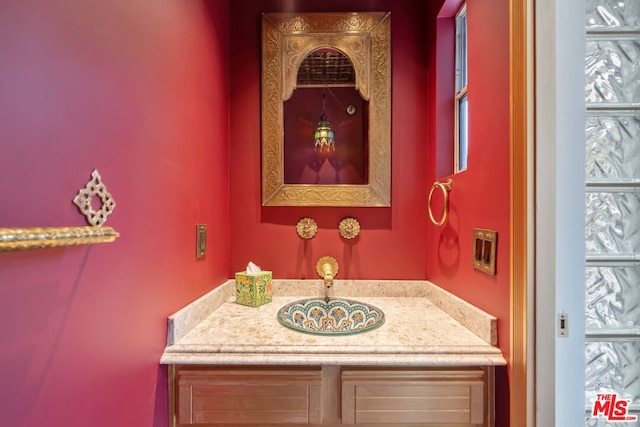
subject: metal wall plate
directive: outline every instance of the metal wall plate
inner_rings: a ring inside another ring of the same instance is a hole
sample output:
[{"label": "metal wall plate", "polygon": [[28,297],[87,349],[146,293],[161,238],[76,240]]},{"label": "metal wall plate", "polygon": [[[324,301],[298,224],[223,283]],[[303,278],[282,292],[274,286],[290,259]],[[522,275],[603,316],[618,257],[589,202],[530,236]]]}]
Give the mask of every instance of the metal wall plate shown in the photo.
[{"label": "metal wall plate", "polygon": [[497,232],[492,230],[474,229],[473,252],[473,258],[472,262],[474,268],[490,275],[496,275],[496,256]]},{"label": "metal wall plate", "polygon": [[196,224],[196,259],[200,259],[204,258],[206,254],[206,250],[207,236],[206,237],[207,225],[205,224]]}]

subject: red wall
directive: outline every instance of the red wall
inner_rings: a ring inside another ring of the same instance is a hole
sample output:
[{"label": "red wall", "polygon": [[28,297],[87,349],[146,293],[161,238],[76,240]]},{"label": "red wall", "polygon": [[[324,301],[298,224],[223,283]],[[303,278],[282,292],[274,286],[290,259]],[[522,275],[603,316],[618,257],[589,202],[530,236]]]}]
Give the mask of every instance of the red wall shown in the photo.
[{"label": "red wall", "polygon": [[[504,0],[468,1],[469,49],[470,150],[468,170],[453,177],[449,222],[441,229],[429,223],[426,208],[430,185],[437,178],[443,178],[452,171],[453,80],[448,77],[453,72],[453,37],[451,24],[436,18],[443,3],[414,0],[343,1],[335,0],[313,1],[253,0],[231,5],[231,131],[230,160],[231,188],[231,271],[241,271],[250,259],[282,278],[316,277],[315,262],[322,255],[334,255],[341,266],[339,278],[430,279],[500,318],[500,346],[508,353],[509,317],[509,129],[508,2]],[[260,207],[260,12],[335,11],[391,10],[392,24],[392,206],[388,208]],[[498,276],[490,277],[471,268],[473,227],[498,230]],[[354,216],[361,222],[362,230],[357,241],[346,242],[340,238],[336,227],[344,216]],[[306,215],[318,221],[320,231],[312,240],[303,241],[295,233],[295,223]],[[447,1],[448,13],[454,13],[461,1]],[[448,37],[450,45],[437,46]]]},{"label": "red wall", "polygon": [[[112,244],[0,254],[0,315],[5,326],[0,343],[4,385],[0,394],[4,422],[18,426],[166,426],[166,373],[157,363],[165,344],[166,317],[253,261],[282,278],[316,277],[315,262],[322,255],[335,255],[341,266],[338,278],[391,279],[429,279],[498,317],[501,349],[509,356],[509,250],[508,1],[500,0],[469,1],[470,135],[469,170],[454,177],[450,221],[441,229],[428,224],[426,206],[430,183],[441,175],[451,154],[438,149],[449,136],[441,68],[449,55],[436,49],[438,3],[415,0],[251,0],[237,2],[192,0],[86,1],[5,0],[0,3],[0,191],[0,227],[69,226],[85,224],[70,201],[96,167],[118,204],[109,222],[122,236]],[[324,11],[387,10],[392,11],[392,208],[338,208],[260,207],[260,13],[268,11]],[[471,239],[474,226],[498,230],[498,276],[490,277],[471,269]],[[209,253],[203,261],[194,260],[195,222],[209,223]],[[359,239],[342,241],[336,226],[346,216],[355,216],[363,226]],[[295,233],[295,223],[304,216],[315,218],[321,229],[311,241],[302,241]],[[498,374],[498,425],[506,425],[508,386]]]},{"label": "red wall", "polygon": [[[167,426],[166,370],[157,365],[165,344],[167,316],[229,277],[228,80],[228,2],[127,0],[90,1],[4,0],[0,4],[0,200],[0,227],[65,226],[86,225],[71,200],[97,167],[118,206],[106,224],[122,234],[114,243],[0,254],[0,360],[2,379],[0,411],[3,426],[60,427]],[[209,224],[209,253],[203,261],[195,260],[195,223]]]},{"label": "red wall", "polygon": [[[436,18],[443,2],[406,1],[282,1],[254,0],[231,6],[232,44],[231,67],[231,141],[230,152],[232,236],[231,243],[231,269],[239,272],[250,259],[284,278],[317,277],[313,266],[320,255],[334,255],[341,266],[338,278],[405,279],[428,279],[499,318],[499,345],[508,358],[509,349],[509,132],[509,3],[504,0],[468,1],[469,53],[470,150],[468,170],[453,177],[449,222],[439,229],[428,222],[426,208],[430,184],[452,172],[453,80],[448,77],[453,71],[453,50],[452,25]],[[392,23],[392,208],[338,208],[260,207],[260,11],[390,10]],[[473,227],[498,230],[497,276],[490,277],[471,268]],[[363,226],[360,236],[356,242],[342,241],[336,229],[339,221],[346,216],[355,216]],[[500,371],[498,377],[498,425],[508,425],[508,387],[505,371]],[[317,237],[303,242],[295,233],[295,223],[304,215],[316,219],[320,228]],[[438,46],[448,38],[450,46]]]},{"label": "red wall", "polygon": [[[427,272],[425,258],[427,243],[426,201],[428,176],[426,171],[427,145],[426,111],[428,107],[427,50],[429,40],[425,25],[425,2],[421,0],[308,0],[302,1],[249,0],[231,3],[231,112],[230,116],[231,238],[231,272],[243,270],[249,260],[273,272],[276,278],[316,278],[315,263],[320,256],[327,255],[335,256],[340,266],[338,278],[391,279],[425,279]],[[302,11],[392,11],[392,208],[353,208],[261,207],[260,120],[260,25],[262,12]],[[348,215],[357,218],[363,228],[355,241],[345,241],[339,236],[338,223]],[[314,218],[319,226],[318,234],[312,240],[304,241],[297,236],[295,228],[297,221],[306,216]]]},{"label": "red wall", "polygon": [[[509,332],[509,227],[510,223],[509,172],[509,59],[508,2],[501,0],[467,1],[469,74],[468,78],[469,116],[469,144],[468,167],[466,171],[451,176],[454,185],[450,194],[450,213],[448,222],[441,228],[430,225],[428,229],[429,248],[427,255],[429,278],[439,285],[500,318],[499,339],[502,350],[508,352]],[[472,264],[473,227],[496,230],[498,235],[496,276],[490,276],[473,269]],[[435,175],[434,161],[437,157],[436,150],[448,145],[453,137],[438,140],[436,136],[441,128],[450,126],[440,104],[447,101],[434,96],[431,103],[440,107],[432,110],[430,135],[437,144],[430,144],[430,182],[448,177]],[[438,71],[430,80],[432,92],[445,79],[437,77],[447,65],[437,61],[437,52],[431,52],[432,68]],[[436,191],[434,209],[438,214],[441,210],[441,193]],[[452,110],[454,101],[449,101]]]},{"label": "red wall", "polygon": [[[450,218],[443,227],[429,225],[427,235],[427,257],[428,279],[498,318],[499,345],[505,357],[509,359],[510,317],[510,210],[509,59],[509,2],[505,0],[467,0],[468,31],[468,59],[469,139],[468,170],[451,176],[453,168],[451,150],[453,138],[453,94],[455,86],[452,72],[454,68],[453,41],[455,30],[452,20],[441,17],[431,31],[437,34],[437,41],[430,53],[430,92],[436,95],[430,98],[430,137],[428,170],[429,182],[450,177],[453,183],[450,199]],[[489,276],[472,268],[473,228],[496,230],[498,234],[496,276]],[[498,385],[497,407],[499,416],[496,425],[508,425],[508,386],[505,372],[500,371],[497,379]],[[455,15],[461,0],[446,1],[446,14]],[[434,208],[437,214],[441,212],[442,200],[440,193],[436,192]],[[432,15],[439,13],[434,7]]]},{"label": "red wall", "polygon": [[[454,31],[451,22],[436,19],[443,1],[402,0],[352,1],[341,0],[303,1],[249,0],[231,4],[231,112],[230,116],[231,238],[231,272],[243,270],[250,259],[282,278],[316,278],[315,263],[320,256],[333,255],[340,264],[339,278],[384,279],[428,279],[497,317],[499,325],[499,344],[507,359],[509,351],[509,44],[509,2],[505,0],[468,0],[470,136],[469,169],[453,177],[449,222],[440,229],[429,223],[426,207],[431,183],[452,172],[453,114]],[[354,208],[260,207],[260,12],[335,11],[390,10],[392,23],[392,205],[388,208]],[[498,231],[497,275],[493,278],[471,268],[473,227]],[[497,376],[497,426],[509,425],[509,387],[506,369],[499,369]],[[354,241],[341,240],[337,228],[339,221],[346,216],[355,216],[362,225],[360,237]],[[303,241],[295,233],[295,223],[304,216],[314,217],[320,228],[313,240]],[[449,13],[455,14],[460,0],[447,2]]]}]

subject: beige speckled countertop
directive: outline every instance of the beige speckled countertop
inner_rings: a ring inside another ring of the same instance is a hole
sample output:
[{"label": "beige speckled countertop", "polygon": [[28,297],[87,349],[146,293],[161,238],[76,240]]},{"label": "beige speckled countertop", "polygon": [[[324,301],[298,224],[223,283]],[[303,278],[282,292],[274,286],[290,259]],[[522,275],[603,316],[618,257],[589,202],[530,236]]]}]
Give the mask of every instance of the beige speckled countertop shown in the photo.
[{"label": "beige speckled countertop", "polygon": [[385,313],[385,323],[377,329],[360,334],[341,336],[323,336],[300,333],[280,325],[276,318],[277,311],[285,304],[304,297],[323,295],[322,280],[273,280],[273,302],[259,307],[248,307],[235,304],[234,283],[230,280],[184,308],[169,318],[167,346],[161,359],[162,364],[252,364],[275,365],[291,364],[302,365],[419,365],[423,366],[480,365],[506,365],[505,360],[497,346],[497,322],[495,318],[427,281],[336,281],[331,295],[357,299],[375,305]]}]

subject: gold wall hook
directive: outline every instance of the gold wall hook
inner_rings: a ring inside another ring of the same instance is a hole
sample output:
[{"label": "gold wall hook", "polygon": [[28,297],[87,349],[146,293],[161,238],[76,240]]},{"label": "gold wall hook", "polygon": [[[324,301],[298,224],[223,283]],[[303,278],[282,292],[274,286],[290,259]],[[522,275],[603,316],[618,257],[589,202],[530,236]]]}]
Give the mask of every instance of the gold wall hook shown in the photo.
[{"label": "gold wall hook", "polygon": [[[449,193],[452,188],[452,179],[448,179],[443,183],[438,181],[434,182],[429,193],[428,200],[428,213],[429,217],[433,224],[437,226],[442,226],[446,221],[448,217],[449,209]],[[433,213],[431,205],[433,194],[436,188],[440,189],[443,194],[443,211],[442,216],[439,221],[435,219]]]},{"label": "gold wall hook", "polygon": [[297,233],[301,238],[306,239],[310,239],[314,237],[317,233],[318,227],[316,221],[311,218],[305,217],[298,221],[296,228]]},{"label": "gold wall hook", "polygon": [[354,218],[348,217],[350,218],[344,218],[339,224],[339,231],[341,236],[346,239],[352,239],[358,236],[360,229],[360,225],[358,221]]}]

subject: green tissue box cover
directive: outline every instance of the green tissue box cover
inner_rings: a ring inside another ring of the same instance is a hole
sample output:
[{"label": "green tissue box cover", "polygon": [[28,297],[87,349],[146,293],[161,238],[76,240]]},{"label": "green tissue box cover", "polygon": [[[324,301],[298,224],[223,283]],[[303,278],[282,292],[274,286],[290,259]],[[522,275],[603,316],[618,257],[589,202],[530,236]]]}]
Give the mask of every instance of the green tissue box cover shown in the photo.
[{"label": "green tissue box cover", "polygon": [[245,272],[239,272],[235,274],[236,299],[236,303],[243,305],[255,307],[265,304],[272,301],[272,271],[262,271],[261,273],[255,274],[248,274]]}]

